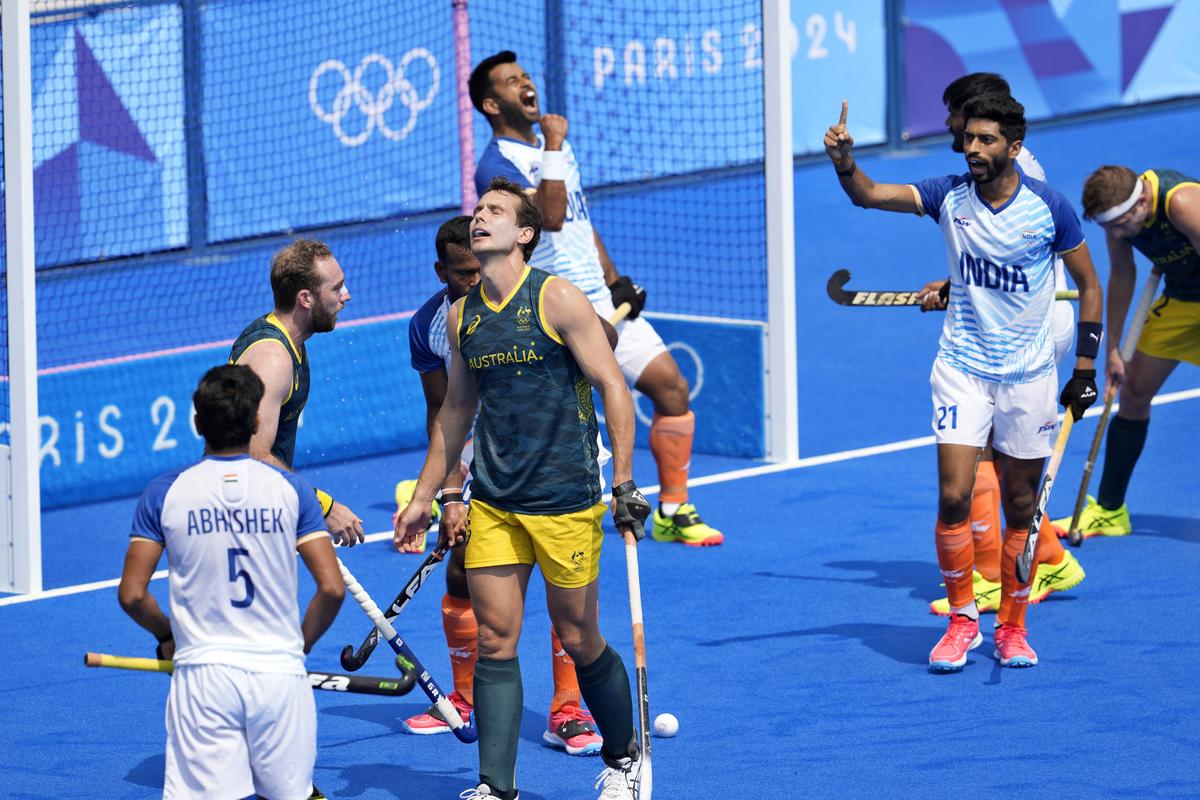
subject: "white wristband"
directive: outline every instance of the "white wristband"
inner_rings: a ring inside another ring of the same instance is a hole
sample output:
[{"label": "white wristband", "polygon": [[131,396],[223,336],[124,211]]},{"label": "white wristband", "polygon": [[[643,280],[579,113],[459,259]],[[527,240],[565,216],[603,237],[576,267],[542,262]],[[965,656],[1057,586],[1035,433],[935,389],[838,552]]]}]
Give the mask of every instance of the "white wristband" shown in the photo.
[{"label": "white wristband", "polygon": [[546,150],[543,155],[543,159],[541,167],[541,180],[565,181],[567,172],[565,153],[560,150],[552,151]]}]

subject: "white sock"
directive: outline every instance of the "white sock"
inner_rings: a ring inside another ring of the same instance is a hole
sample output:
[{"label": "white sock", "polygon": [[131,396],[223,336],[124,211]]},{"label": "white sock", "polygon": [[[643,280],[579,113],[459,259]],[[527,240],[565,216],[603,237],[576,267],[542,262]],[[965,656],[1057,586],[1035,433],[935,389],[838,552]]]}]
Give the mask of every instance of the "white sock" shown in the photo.
[{"label": "white sock", "polygon": [[979,612],[976,603],[973,601],[967,605],[960,608],[952,608],[952,614],[957,615],[962,615],[977,621],[979,617]]},{"label": "white sock", "polygon": [[678,510],[681,504],[674,502],[661,502],[659,506],[660,514],[665,517],[673,516]]}]

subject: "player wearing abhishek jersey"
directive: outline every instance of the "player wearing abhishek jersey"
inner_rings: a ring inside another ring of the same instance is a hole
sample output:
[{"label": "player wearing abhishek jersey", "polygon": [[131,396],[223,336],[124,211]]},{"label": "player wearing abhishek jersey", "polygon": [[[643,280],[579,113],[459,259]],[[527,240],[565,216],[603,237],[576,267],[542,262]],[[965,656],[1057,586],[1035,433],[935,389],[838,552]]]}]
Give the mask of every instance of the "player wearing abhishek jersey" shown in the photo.
[{"label": "player wearing abhishek jersey", "polygon": [[[977,467],[969,517],[975,556],[973,587],[976,602],[980,612],[997,610],[1000,598],[1001,520],[998,478],[990,446],[983,451]],[[1087,576],[1077,559],[1063,548],[1059,538],[1067,532],[1046,519],[1038,540],[1037,569],[1028,602],[1036,604],[1053,592],[1068,590],[1078,585]],[[962,111],[969,100],[989,92],[1012,96],[1008,83],[999,74],[978,72],[965,75],[951,82],[944,91],[942,98],[947,110],[946,125],[951,137],[951,150],[962,154],[966,120]],[[1074,340],[1075,318],[1072,302],[1061,301],[1053,304],[1053,332],[1056,365],[1068,357]],[[951,281],[947,279],[928,283],[923,289],[922,310],[945,310]],[[1040,163],[1024,143],[1016,158],[1016,166],[1025,176],[1046,183],[1045,173]],[[1067,286],[1062,259],[1055,257],[1055,288],[1063,291]],[[939,598],[929,605],[933,614],[950,615],[949,598]]]},{"label": "player wearing abhishek jersey", "polygon": [[627,301],[633,310],[616,327],[619,338],[615,356],[628,384],[652,399],[655,411],[650,430],[650,447],[657,465],[661,489],[652,532],[654,539],[698,546],[722,544],[724,535],[701,520],[693,504],[688,502],[687,484],[695,422],[689,403],[689,385],[653,326],[640,314],[647,294],[627,277],[619,275],[591,221],[577,156],[566,138],[568,121],[558,114],[541,115],[536,88],[512,51],[502,51],[479,62],[468,81],[472,102],[492,127],[493,137],[475,169],[476,186],[481,195],[494,177],[502,177],[517,183],[533,196],[545,219],[541,241],[529,264],[569,280],[587,296],[602,319],[610,319],[616,307]]},{"label": "player wearing abhishek jersey", "polygon": [[926,180],[914,185],[876,184],[859,168],[852,155],[853,140],[846,128],[847,106],[843,103],[841,120],[827,131],[824,141],[842,189],[859,206],[928,216],[939,225],[947,245],[951,279],[950,303],[931,376],[933,424],[938,445],[939,510],[934,539],[952,610],[950,628],[930,654],[931,669],[960,669],[966,662],[968,652],[982,643],[972,588],[973,543],[968,518],[978,455],[992,433],[1006,523],[1001,569],[1002,592],[995,636],[995,654],[1002,666],[1032,666],[1038,662],[1023,625],[1030,586],[1016,581],[1015,557],[1023,550],[1036,505],[1038,484],[1056,424],[1056,381],[1052,329],[1054,254],[1061,255],[1081,293],[1075,373],[1059,398],[1076,420],[1096,399],[1094,362],[1100,343],[1101,292],[1076,216],[1065,199],[1051,188],[1022,174],[1014,165],[1025,131],[1023,107],[1009,96],[988,93],[967,103],[964,145],[968,174]]},{"label": "player wearing abhishek jersey", "polygon": [[[1181,361],[1200,364],[1200,180],[1172,169],[1150,169],[1138,174],[1128,167],[1111,165],[1099,168],[1086,180],[1082,199],[1085,217],[1100,224],[1105,230],[1110,262],[1107,309],[1109,334],[1106,368],[1109,385],[1119,385],[1119,407],[1107,434],[1104,465],[1096,498],[1089,498],[1078,527],[1085,537],[1096,535],[1118,536],[1130,534],[1132,527],[1125,497],[1132,474],[1147,438],[1152,400]],[[1133,253],[1135,249],[1161,273],[1164,287],[1146,319],[1132,359],[1125,363],[1120,354],[1121,335],[1135,289],[1137,270]]]},{"label": "player wearing abhishek jersey", "polygon": [[[159,476],[148,485],[136,510],[118,597],[123,609],[160,641],[159,657],[175,659],[166,715],[165,798],[243,797],[253,794],[284,800],[318,796],[311,784],[316,744],[316,715],[305,667],[305,655],[333,621],[345,592],[315,491],[302,478],[252,458],[248,450],[264,385],[247,366],[221,366],[207,372],[194,395],[196,429],[206,440],[205,458],[196,465]],[[170,621],[148,591],[148,582],[165,548],[169,566]],[[301,623],[297,601],[297,550],[316,581],[316,592]]]}]

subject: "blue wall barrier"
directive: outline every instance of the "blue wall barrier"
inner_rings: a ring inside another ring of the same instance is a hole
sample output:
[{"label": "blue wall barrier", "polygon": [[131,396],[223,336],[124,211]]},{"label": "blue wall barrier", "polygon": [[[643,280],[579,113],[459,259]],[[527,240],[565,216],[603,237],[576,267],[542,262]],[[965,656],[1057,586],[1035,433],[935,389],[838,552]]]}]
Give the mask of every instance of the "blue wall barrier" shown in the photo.
[{"label": "blue wall barrier", "polygon": [[[218,344],[194,351],[56,372],[41,377],[41,475],[44,506],[49,508],[137,493],[158,473],[193,462],[201,456],[202,445],[192,426],[191,396],[202,373],[228,359],[229,344]],[[312,371],[312,388],[298,437],[296,467],[426,446],[425,409],[419,378],[409,364],[408,318],[345,326],[307,342]],[[659,319],[654,321],[691,383],[697,418],[697,440],[707,452],[738,456],[759,456],[763,451],[762,325]],[[652,408],[643,398],[639,404],[638,443],[645,447]]]}]

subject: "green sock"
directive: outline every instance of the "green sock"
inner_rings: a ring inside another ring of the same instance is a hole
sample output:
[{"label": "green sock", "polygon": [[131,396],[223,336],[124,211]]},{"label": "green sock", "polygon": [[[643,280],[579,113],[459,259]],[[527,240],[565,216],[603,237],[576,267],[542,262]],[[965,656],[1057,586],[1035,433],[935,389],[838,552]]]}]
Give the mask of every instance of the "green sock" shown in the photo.
[{"label": "green sock", "polygon": [[576,671],[581,693],[596,722],[604,741],[602,748],[610,757],[618,758],[626,755],[629,744],[635,737],[633,722],[633,708],[629,677],[620,655],[609,645],[597,659],[587,666],[576,665]]},{"label": "green sock", "polygon": [[480,781],[488,785],[500,800],[511,800],[516,797],[515,780],[515,766],[523,704],[523,686],[518,658],[495,660],[478,657],[474,674],[474,706],[480,764]]}]

